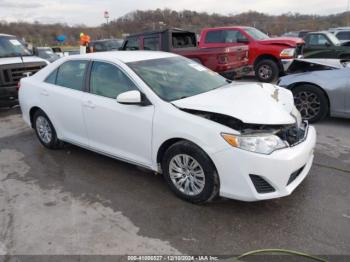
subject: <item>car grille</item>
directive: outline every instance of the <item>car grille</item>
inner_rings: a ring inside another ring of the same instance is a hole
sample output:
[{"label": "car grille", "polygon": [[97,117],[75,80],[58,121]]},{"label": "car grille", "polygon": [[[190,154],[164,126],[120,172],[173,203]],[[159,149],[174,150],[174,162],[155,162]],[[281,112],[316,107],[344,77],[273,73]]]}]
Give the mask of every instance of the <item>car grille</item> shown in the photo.
[{"label": "car grille", "polygon": [[46,63],[42,62],[38,62],[40,63],[20,63],[16,64],[4,65],[0,66],[0,86],[16,86],[20,79],[23,78],[25,73],[30,73],[30,75],[32,75],[39,71],[41,69],[46,66]]},{"label": "car grille", "polygon": [[275,191],[275,189],[264,179],[261,176],[255,175],[250,174],[250,177],[258,193],[270,193]]},{"label": "car grille", "polygon": [[296,171],[292,173],[287,183],[287,186],[291,184],[296,178],[297,180],[297,178],[302,172],[305,166],[302,167]]}]

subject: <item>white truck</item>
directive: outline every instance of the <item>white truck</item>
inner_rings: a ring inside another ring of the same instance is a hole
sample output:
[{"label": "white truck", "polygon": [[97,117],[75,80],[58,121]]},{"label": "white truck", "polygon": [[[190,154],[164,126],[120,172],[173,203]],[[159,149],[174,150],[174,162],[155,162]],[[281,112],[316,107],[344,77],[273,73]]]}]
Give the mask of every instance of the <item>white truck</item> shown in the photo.
[{"label": "white truck", "polygon": [[49,63],[45,60],[40,58],[33,55],[15,36],[3,34],[0,34],[0,107],[10,107],[17,104],[18,102],[17,86],[20,79],[28,75],[32,75],[47,65]]}]

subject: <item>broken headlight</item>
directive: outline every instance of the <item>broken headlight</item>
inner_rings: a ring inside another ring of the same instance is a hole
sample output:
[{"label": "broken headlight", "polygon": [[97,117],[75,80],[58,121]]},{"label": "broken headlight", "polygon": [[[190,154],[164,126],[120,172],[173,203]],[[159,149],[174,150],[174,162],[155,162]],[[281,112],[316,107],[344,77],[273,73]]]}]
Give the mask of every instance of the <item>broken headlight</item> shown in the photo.
[{"label": "broken headlight", "polygon": [[224,139],[232,146],[238,148],[248,151],[263,154],[270,154],[276,150],[288,147],[287,143],[277,136],[272,134],[261,134],[243,135],[221,134]]}]

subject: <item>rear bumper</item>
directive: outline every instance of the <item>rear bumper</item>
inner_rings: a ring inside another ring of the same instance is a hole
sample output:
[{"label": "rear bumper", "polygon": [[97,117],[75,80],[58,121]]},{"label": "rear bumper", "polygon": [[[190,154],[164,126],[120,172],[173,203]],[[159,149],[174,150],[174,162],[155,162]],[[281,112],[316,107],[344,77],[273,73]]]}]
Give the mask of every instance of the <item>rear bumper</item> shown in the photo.
[{"label": "rear bumper", "polygon": [[[313,153],[316,141],[316,130],[310,125],[306,140],[296,146],[276,151],[269,155],[258,154],[242,150],[235,148],[231,148],[217,153],[211,156],[217,168],[220,180],[220,195],[229,198],[246,201],[256,201],[277,198],[290,195],[295,189],[306,177],[312,165],[314,155]],[[251,175],[258,176],[272,186],[274,190],[266,193],[258,193],[259,189],[252,180]]]}]

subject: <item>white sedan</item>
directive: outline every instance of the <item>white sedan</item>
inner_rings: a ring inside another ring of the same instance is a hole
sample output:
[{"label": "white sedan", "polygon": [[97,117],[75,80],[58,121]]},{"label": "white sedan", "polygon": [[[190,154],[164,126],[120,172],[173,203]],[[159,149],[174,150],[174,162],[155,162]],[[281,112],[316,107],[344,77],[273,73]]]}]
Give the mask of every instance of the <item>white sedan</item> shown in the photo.
[{"label": "white sedan", "polygon": [[292,92],[270,84],[250,83],[233,83],[208,69],[188,59],[174,54],[160,52],[122,51],[65,57],[51,64],[33,76],[21,80],[19,94],[20,103],[24,119],[35,131],[40,142],[46,147],[52,149],[60,148],[64,142],[74,144],[105,155],[162,173],[171,190],[181,198],[194,203],[208,201],[219,195],[224,197],[247,201],[252,201],[276,198],[288,195],[303,181],[311,168],[316,137],[315,129],[301,120],[299,112],[294,108]]}]

